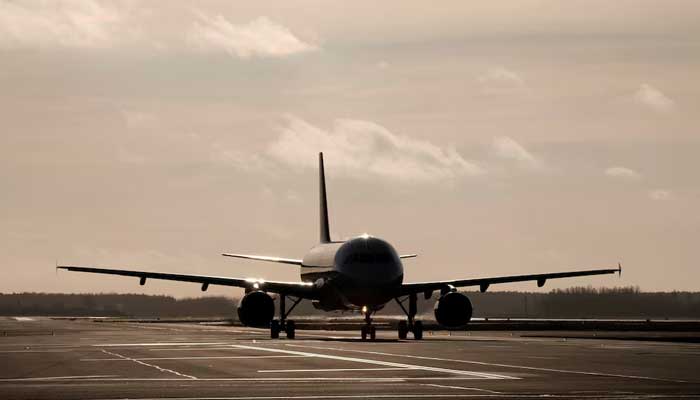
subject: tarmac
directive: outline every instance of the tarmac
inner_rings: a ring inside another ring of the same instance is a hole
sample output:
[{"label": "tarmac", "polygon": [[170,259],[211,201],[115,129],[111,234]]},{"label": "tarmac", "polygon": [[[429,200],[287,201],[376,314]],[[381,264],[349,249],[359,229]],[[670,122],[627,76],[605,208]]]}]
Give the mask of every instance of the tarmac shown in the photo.
[{"label": "tarmac", "polygon": [[55,319],[36,317],[0,317],[0,399],[185,399],[198,398],[221,399],[373,399],[530,398],[536,397],[601,399],[700,398],[700,343],[647,340],[626,340],[622,337],[600,338],[591,333],[584,337],[572,332],[553,333],[490,331],[460,332],[426,332],[424,340],[398,340],[396,331],[378,331],[378,340],[362,342],[357,331],[298,330],[296,339],[270,339],[268,330],[192,323],[168,323],[96,322],[89,319]]}]

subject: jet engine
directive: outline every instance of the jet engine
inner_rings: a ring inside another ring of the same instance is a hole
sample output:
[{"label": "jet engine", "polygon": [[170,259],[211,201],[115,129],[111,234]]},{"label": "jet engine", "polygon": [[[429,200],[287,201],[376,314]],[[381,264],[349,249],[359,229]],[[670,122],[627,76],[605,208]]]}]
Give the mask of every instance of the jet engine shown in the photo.
[{"label": "jet engine", "polygon": [[449,328],[456,328],[467,324],[471,320],[473,310],[471,302],[467,296],[458,292],[448,292],[439,298],[434,307],[434,314],[437,322],[440,324]]},{"label": "jet engine", "polygon": [[270,322],[274,316],[274,301],[271,296],[264,292],[260,291],[253,291],[246,294],[241,300],[237,309],[240,322],[245,326],[256,327],[270,327]]}]

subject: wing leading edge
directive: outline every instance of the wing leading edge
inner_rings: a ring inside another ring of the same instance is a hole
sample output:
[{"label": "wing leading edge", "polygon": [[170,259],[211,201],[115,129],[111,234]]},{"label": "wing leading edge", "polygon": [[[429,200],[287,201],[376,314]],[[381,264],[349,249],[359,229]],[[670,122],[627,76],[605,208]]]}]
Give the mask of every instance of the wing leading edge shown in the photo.
[{"label": "wing leading edge", "polygon": [[270,256],[250,255],[246,254],[222,253],[222,256],[245,259],[255,260],[260,261],[272,262],[297,265],[302,265],[302,260],[298,259],[293,259],[285,258]]},{"label": "wing leading edge", "polygon": [[206,291],[209,285],[218,285],[238,287],[244,288],[248,290],[260,290],[275,293],[279,293],[311,299],[315,299],[316,295],[316,291],[313,283],[303,282],[289,282],[269,281],[260,279],[248,278],[249,279],[198,275],[193,275],[118,269],[88,267],[80,266],[61,265],[55,268],[76,272],[82,272],[135,277],[139,278],[141,285],[145,284],[147,279],[155,279],[197,283],[202,284],[202,290]]},{"label": "wing leading edge", "polygon": [[508,283],[530,281],[536,281],[538,286],[542,287],[548,279],[553,279],[597,275],[610,274],[617,273],[621,274],[621,266],[618,262],[618,268],[587,270],[538,274],[508,276],[458,280],[428,282],[410,283],[402,284],[400,291],[400,295],[405,295],[424,292],[426,299],[434,290],[444,290],[453,287],[460,287],[479,286],[481,292],[485,292],[491,284]]}]

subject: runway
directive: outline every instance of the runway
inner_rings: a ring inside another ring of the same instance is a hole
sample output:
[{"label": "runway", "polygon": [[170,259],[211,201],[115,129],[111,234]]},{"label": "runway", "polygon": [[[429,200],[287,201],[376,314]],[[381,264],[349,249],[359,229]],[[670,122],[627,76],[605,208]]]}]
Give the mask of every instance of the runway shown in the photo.
[{"label": "runway", "polygon": [[452,334],[427,332],[424,341],[397,340],[395,331],[379,331],[377,342],[361,342],[358,332],[299,330],[295,340],[270,340],[267,330],[193,324],[152,324],[0,317],[0,399],[114,399],[119,398],[142,399],[371,399],[375,398],[428,399],[485,397],[490,398],[601,398],[624,399],[649,398],[700,398],[700,344],[545,337],[532,337],[534,333],[480,332]]}]

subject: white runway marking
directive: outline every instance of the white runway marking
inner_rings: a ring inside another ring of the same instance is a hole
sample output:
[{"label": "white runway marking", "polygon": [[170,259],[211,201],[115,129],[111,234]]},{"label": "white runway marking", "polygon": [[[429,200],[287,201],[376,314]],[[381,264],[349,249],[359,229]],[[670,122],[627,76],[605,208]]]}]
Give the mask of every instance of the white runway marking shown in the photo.
[{"label": "white runway marking", "polygon": [[169,348],[156,348],[148,349],[148,351],[202,351],[217,350],[221,350],[236,351],[230,347],[191,347]]},{"label": "white runway marking", "polygon": [[34,321],[34,318],[26,317],[15,317],[13,318],[17,321],[25,322],[30,321]]},{"label": "white runway marking", "polygon": [[401,370],[407,369],[403,367],[387,367],[385,368],[341,368],[319,369],[293,369],[271,370],[258,370],[257,373],[273,373],[296,372],[332,372],[355,371],[378,371]]},{"label": "white runway marking", "polygon": [[494,391],[485,389],[471,387],[453,386],[446,385],[432,384],[422,384],[420,385],[427,386],[441,388],[445,388],[461,390],[468,390],[477,391],[494,394],[501,394],[501,392]]},{"label": "white runway marking", "polygon": [[641,346],[629,345],[610,345],[602,344],[604,345],[596,346],[592,346],[592,348],[600,349],[601,348],[607,349],[626,350],[638,350],[643,348],[645,348]]},{"label": "white runway marking", "polygon": [[273,352],[296,355],[303,355],[311,357],[353,362],[393,367],[403,368],[411,370],[421,370],[433,372],[460,375],[467,375],[479,379],[520,379],[516,377],[470,371],[450,369],[418,365],[397,363],[378,360],[350,357],[337,356],[328,354],[303,352],[286,350],[274,348],[261,347],[242,345],[231,345],[232,347],[251,350]]},{"label": "white runway marking", "polygon": [[0,353],[58,353],[73,352],[73,350],[0,350]]},{"label": "white runway marking", "polygon": [[256,335],[269,335],[269,331],[263,330],[248,330],[230,329],[226,330],[218,329],[204,329],[203,330],[204,326],[180,325],[175,325],[167,327],[163,326],[143,325],[139,323],[129,323],[124,326],[142,329],[151,330],[166,330],[178,332],[207,331],[213,331],[227,333],[253,334]]},{"label": "white runway marking", "polygon": [[160,371],[169,373],[194,380],[198,379],[193,376],[180,373],[174,370],[160,367],[154,364],[149,364],[139,360],[127,357],[117,353],[110,352],[106,350],[102,349],[102,352],[117,357],[132,361],[136,363],[156,369]]},{"label": "white runway marking", "polygon": [[526,394],[446,394],[417,393],[413,394],[372,394],[350,395],[311,395],[289,396],[251,396],[229,397],[163,397],[131,398],[131,400],[276,400],[293,399],[297,400],[348,399],[400,398],[404,399],[419,398],[489,398],[493,397],[513,399],[532,398],[577,399],[641,399],[648,398],[652,399],[661,398],[700,398],[700,395],[666,395],[662,394],[654,395],[592,395]]},{"label": "white runway marking", "polygon": [[230,343],[224,342],[152,342],[150,343],[130,343],[108,344],[93,344],[92,347],[140,347],[163,346],[208,346],[227,345]]},{"label": "white runway marking", "polygon": [[36,377],[18,378],[0,379],[0,380],[5,382],[10,381],[40,381],[63,380],[85,379],[106,378],[111,378],[119,376],[117,375],[83,375],[79,376],[65,376],[43,377]]},{"label": "white runway marking", "polygon": [[[368,382],[385,383],[389,382],[393,383],[400,382],[423,381],[468,381],[476,378],[462,376],[456,377],[387,377],[383,378],[373,377],[285,377],[263,378],[196,378],[198,382],[281,382]],[[81,380],[85,381],[106,382],[116,381],[121,382],[182,382],[180,381],[192,382],[192,379],[186,378],[138,378],[120,377],[118,378],[86,378]],[[0,382],[12,382],[25,380],[27,378],[3,378]]]},{"label": "white runway marking", "polygon": [[158,357],[136,358],[131,359],[123,358],[87,358],[79,360],[92,362],[97,361],[147,361],[170,360],[199,360],[222,359],[256,359],[279,358],[307,358],[307,356],[295,355],[274,355],[269,356],[202,356],[180,357]]},{"label": "white runway marking", "polygon": [[659,378],[653,377],[595,372],[555,369],[549,368],[534,367],[518,365],[482,362],[478,361],[419,356],[402,354],[398,354],[370,351],[335,348],[303,345],[286,344],[286,346],[338,351],[347,352],[351,352],[389,356],[451,362],[490,366],[538,371],[562,373],[596,376],[607,377],[636,379],[668,382],[677,383],[689,383],[689,381],[674,379]]}]

